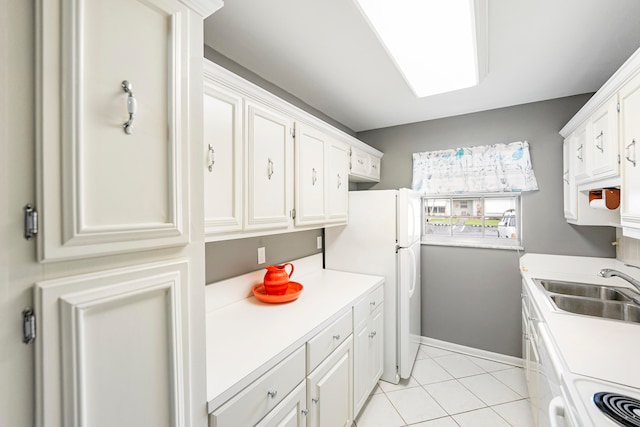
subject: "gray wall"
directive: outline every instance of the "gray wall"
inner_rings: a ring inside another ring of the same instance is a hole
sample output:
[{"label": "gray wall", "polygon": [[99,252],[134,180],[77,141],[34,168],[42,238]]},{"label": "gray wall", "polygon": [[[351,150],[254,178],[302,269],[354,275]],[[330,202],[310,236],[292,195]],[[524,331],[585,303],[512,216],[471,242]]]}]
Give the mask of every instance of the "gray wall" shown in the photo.
[{"label": "gray wall", "polygon": [[[277,264],[322,252],[322,249],[317,249],[317,236],[323,236],[323,229],[316,229],[297,232],[208,243],[205,245],[206,267],[206,280],[207,284],[261,269],[266,265]],[[266,264],[257,264],[257,247],[265,247]]]},{"label": "gray wall", "polygon": [[[553,100],[358,133],[358,138],[383,152],[381,182],[372,189],[386,189],[412,186],[412,152],[529,140],[532,162],[540,190],[523,194],[523,241],[526,252],[607,257],[615,257],[615,250],[610,244],[615,238],[615,229],[610,227],[582,227],[566,224],[563,214],[562,155],[562,137],[557,133],[589,98],[588,94]],[[422,245],[422,293],[423,297],[422,328],[424,336],[513,356],[521,357],[520,282],[518,263],[519,255],[516,251],[434,246]]]}]

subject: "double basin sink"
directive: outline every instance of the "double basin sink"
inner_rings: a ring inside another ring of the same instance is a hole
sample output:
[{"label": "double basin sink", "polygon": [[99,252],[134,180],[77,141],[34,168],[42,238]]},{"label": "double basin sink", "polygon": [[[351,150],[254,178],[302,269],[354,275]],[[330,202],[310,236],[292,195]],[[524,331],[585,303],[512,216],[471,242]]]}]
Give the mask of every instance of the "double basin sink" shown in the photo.
[{"label": "double basin sink", "polygon": [[629,322],[640,323],[640,294],[632,289],[591,284],[561,281],[540,279],[533,280],[544,289],[547,296],[558,309],[575,314],[592,316]]}]

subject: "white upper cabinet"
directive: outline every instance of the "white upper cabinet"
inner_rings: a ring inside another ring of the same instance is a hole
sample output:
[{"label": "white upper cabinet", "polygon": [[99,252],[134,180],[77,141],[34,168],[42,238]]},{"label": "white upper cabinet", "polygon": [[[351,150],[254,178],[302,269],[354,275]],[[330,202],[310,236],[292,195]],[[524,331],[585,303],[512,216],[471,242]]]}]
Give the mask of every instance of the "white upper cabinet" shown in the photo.
[{"label": "white upper cabinet", "polygon": [[232,232],[242,230],[242,149],[243,145],[242,132],[243,102],[240,96],[217,87],[205,78],[204,85],[204,146],[202,167],[204,168],[205,186],[204,206],[205,210],[205,233]]},{"label": "white upper cabinet", "polygon": [[295,196],[296,214],[295,221],[296,225],[315,224],[324,223],[325,219],[325,146],[329,137],[311,127],[296,122],[295,142],[296,192]]},{"label": "white upper cabinet", "polygon": [[591,159],[592,175],[594,179],[613,177],[619,175],[618,160],[619,149],[618,138],[618,100],[616,95],[611,100],[598,109],[592,116],[590,120],[591,129],[590,134],[590,142],[589,151],[591,155]]},{"label": "white upper cabinet", "polygon": [[577,220],[577,188],[575,182],[575,176],[572,165],[574,158],[572,154],[573,152],[572,139],[570,135],[563,143],[563,165],[564,207],[564,216],[569,221],[573,221]]},{"label": "white upper cabinet", "polygon": [[625,234],[640,239],[640,164],[638,155],[640,151],[640,123],[638,119],[640,115],[640,75],[638,75],[623,87],[620,93],[621,115],[621,121],[622,165],[621,198],[621,219]]},{"label": "white upper cabinet", "polygon": [[325,145],[326,169],[326,218],[327,222],[346,222],[348,217],[348,156],[349,146],[331,138]]},{"label": "white upper cabinet", "polygon": [[302,226],[307,225],[346,222],[347,218],[348,182],[348,146],[313,128],[301,123],[296,123],[295,141],[296,151],[296,213],[295,224]]},{"label": "white upper cabinet", "polygon": [[289,117],[285,116],[257,103],[247,101],[245,109],[246,149],[247,154],[246,163],[247,178],[245,186],[246,209],[245,216],[245,229],[250,230],[261,229],[288,228],[291,224],[293,189],[293,155],[292,122]]},{"label": "white upper cabinet", "polygon": [[350,161],[349,168],[350,180],[356,182],[379,182],[380,178],[380,164],[381,156],[376,155],[368,152],[356,147],[351,147],[350,152]]},{"label": "white upper cabinet", "polygon": [[[640,49],[638,49],[588,101],[559,132],[565,139],[564,159],[565,199],[565,217],[570,221],[580,225],[605,225],[622,226],[625,235],[640,239],[640,167],[636,161],[637,142],[640,137],[640,127],[637,118],[640,114]],[[620,190],[620,208],[595,209],[590,198],[590,192],[604,190]],[[572,200],[577,200],[576,209],[572,209]]]},{"label": "white upper cabinet", "polygon": [[585,123],[574,132],[571,137],[572,139],[572,146],[573,166],[576,182],[580,182],[589,179],[591,174],[588,162],[590,161],[590,154],[587,148],[587,124]]},{"label": "white upper cabinet", "polygon": [[182,2],[153,0],[146,1],[116,0],[107,2],[74,0],[58,0],[40,4],[39,58],[37,73],[37,113],[39,209],[43,226],[40,235],[39,256],[42,261],[96,256],[104,254],[128,252],[156,247],[186,244],[189,240],[187,163],[188,159],[189,111],[189,10]]},{"label": "white upper cabinet", "polygon": [[[348,217],[348,201],[349,181],[368,182],[379,182],[381,152],[376,150],[209,61],[204,60],[204,139],[202,150],[205,196],[205,241],[212,241],[293,231],[347,223]],[[360,166],[353,169],[354,160]]]}]

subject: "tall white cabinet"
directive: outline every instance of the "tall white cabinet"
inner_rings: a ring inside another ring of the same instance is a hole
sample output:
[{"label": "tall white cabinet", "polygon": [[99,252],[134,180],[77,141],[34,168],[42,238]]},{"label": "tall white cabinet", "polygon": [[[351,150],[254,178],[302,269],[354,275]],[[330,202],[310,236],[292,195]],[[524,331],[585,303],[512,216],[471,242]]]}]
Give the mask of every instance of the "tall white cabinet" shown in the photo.
[{"label": "tall white cabinet", "polygon": [[38,256],[43,272],[34,290],[35,313],[36,421],[37,426],[204,426],[204,372],[203,324],[204,265],[203,176],[199,146],[202,139],[202,19],[222,6],[221,0],[116,0],[107,2],[75,0],[49,0],[36,2],[37,28],[37,178],[39,226],[37,236]]}]

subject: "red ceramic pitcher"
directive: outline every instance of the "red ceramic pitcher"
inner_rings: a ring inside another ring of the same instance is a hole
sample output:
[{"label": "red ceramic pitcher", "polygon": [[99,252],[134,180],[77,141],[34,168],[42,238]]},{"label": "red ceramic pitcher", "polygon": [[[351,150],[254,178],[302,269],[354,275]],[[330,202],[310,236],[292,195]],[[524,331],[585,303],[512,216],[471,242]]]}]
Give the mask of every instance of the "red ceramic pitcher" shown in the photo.
[{"label": "red ceramic pitcher", "polygon": [[[276,295],[281,295],[285,294],[288,288],[291,275],[293,274],[294,268],[293,264],[289,263],[286,263],[281,265],[266,266],[267,272],[264,277],[264,289],[267,294]],[[290,272],[286,273],[286,267],[287,265],[291,267]]]}]

